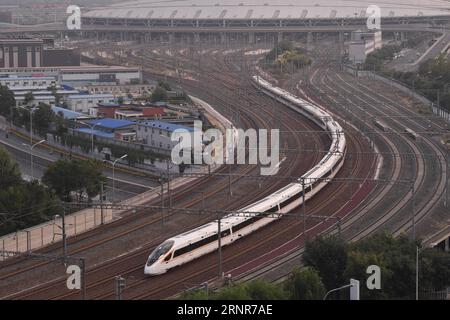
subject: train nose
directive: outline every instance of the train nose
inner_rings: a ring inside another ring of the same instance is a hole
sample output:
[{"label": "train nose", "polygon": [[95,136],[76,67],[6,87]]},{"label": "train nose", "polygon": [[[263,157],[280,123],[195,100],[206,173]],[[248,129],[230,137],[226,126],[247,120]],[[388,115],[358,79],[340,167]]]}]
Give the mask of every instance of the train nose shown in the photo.
[{"label": "train nose", "polygon": [[147,275],[152,275],[152,269],[151,267],[146,265],[144,268],[144,274]]}]

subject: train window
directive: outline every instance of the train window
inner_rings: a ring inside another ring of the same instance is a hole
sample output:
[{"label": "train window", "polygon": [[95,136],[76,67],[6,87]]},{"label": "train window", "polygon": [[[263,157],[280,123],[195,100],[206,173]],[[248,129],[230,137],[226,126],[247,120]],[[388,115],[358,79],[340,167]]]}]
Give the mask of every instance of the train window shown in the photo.
[{"label": "train window", "polygon": [[174,244],[174,241],[170,240],[165,242],[155,249],[149,257],[147,262],[147,266],[150,266],[155,263],[158,259],[169,251],[170,251]]},{"label": "train window", "polygon": [[171,260],[172,254],[169,254],[165,257],[164,261],[167,262]]}]

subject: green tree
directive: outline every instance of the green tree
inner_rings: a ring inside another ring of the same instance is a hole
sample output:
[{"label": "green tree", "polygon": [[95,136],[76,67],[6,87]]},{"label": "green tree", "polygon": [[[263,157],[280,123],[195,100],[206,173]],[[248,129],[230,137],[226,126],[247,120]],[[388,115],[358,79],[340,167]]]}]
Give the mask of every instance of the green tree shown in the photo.
[{"label": "green tree", "polygon": [[[404,236],[395,238],[390,234],[386,232],[381,232],[352,244],[350,248],[352,264],[359,265],[359,273],[365,263],[366,267],[377,262],[382,269],[382,292],[379,293],[380,297],[397,298],[405,299],[414,297],[415,287],[415,255],[417,243],[410,240]],[[357,272],[358,267],[350,265],[348,272]],[[365,296],[375,298],[376,294]],[[353,271],[349,270],[353,267]],[[359,258],[359,263],[356,262]]]},{"label": "green tree", "polygon": [[100,172],[101,164],[97,161],[89,160],[85,161],[75,160],[69,161],[63,160],[59,160],[48,168],[43,176],[42,181],[58,195],[61,200],[70,201],[72,192],[76,193],[80,202],[84,194],[88,195],[89,200],[100,192],[101,187],[101,183],[105,181],[105,176]]},{"label": "green tree", "polygon": [[347,258],[346,245],[341,238],[332,236],[330,237],[324,237],[320,236],[313,241],[307,243],[305,249],[303,260],[307,266],[311,266],[317,270],[326,288],[329,290],[340,286],[347,282],[343,275],[344,271],[345,271]]},{"label": "green tree", "polygon": [[435,248],[430,248],[422,251],[419,256],[419,287],[423,290],[437,290],[437,291],[446,289],[445,288],[450,286],[450,254],[447,253]]},{"label": "green tree", "polygon": [[24,104],[27,105],[33,101],[35,100],[33,99],[35,99],[33,94],[30,90],[30,92],[27,92],[24,97]]},{"label": "green tree", "polygon": [[101,185],[106,182],[106,178],[101,171],[102,165],[99,161],[91,160],[87,161],[81,161],[77,162],[82,165],[81,166],[80,170],[83,177],[83,181],[82,186],[88,197],[89,201],[100,193],[101,189]]},{"label": "green tree", "polygon": [[152,102],[158,102],[167,101],[168,99],[167,91],[163,88],[158,86],[159,87],[156,87],[152,94],[151,99]]},{"label": "green tree", "polygon": [[0,85],[0,115],[7,117],[9,117],[11,113],[11,109],[14,108],[15,110],[16,103],[15,99],[14,94],[7,86],[4,86]]},{"label": "green tree", "polygon": [[49,105],[42,103],[40,103],[38,108],[34,111],[33,116],[33,128],[35,128],[40,135],[44,136],[48,131],[51,123],[55,121],[55,114]]},{"label": "green tree", "polygon": [[[389,297],[389,293],[386,292],[384,284],[389,282],[392,277],[391,271],[385,266],[381,256],[379,253],[369,252],[365,252],[354,250],[348,252],[347,261],[347,266],[344,275],[344,279],[356,279],[361,281],[360,294],[361,299],[384,299]],[[381,290],[368,290],[364,283],[369,275],[366,273],[367,267],[375,264],[381,268]]]},{"label": "green tree", "polygon": [[21,175],[20,170],[18,165],[10,156],[4,148],[0,148],[0,190],[2,190],[12,186],[16,185],[21,182]]},{"label": "green tree", "polygon": [[158,86],[166,90],[167,91],[171,91],[171,87],[170,87],[169,83],[163,80],[158,80]]},{"label": "green tree", "polygon": [[286,294],[283,290],[279,285],[274,284],[261,280],[256,280],[245,284],[245,288],[248,295],[250,296],[251,300],[282,300],[286,299]]},{"label": "green tree", "polygon": [[199,289],[197,290],[193,290],[185,292],[182,293],[179,298],[181,300],[207,300],[209,299],[209,295],[207,293],[205,289]]},{"label": "green tree", "polygon": [[59,198],[65,201],[70,201],[70,192],[77,190],[73,169],[73,165],[70,161],[64,160],[59,160],[47,168],[41,181],[50,188],[57,194]]},{"label": "green tree", "polygon": [[217,300],[251,300],[251,296],[250,295],[247,291],[245,286],[243,285],[236,285],[234,286],[226,287],[221,289],[219,292],[214,295],[214,299]]},{"label": "green tree", "polygon": [[17,185],[9,187],[0,191],[0,212],[5,213],[7,216],[0,225],[0,232],[3,234],[26,228],[40,223],[48,219],[58,211],[58,200],[43,186],[36,181],[32,182],[23,182]]},{"label": "green tree", "polygon": [[319,274],[315,269],[310,267],[302,268],[303,269],[298,268],[294,269],[289,278],[285,284],[286,291],[289,293],[289,299],[294,300],[319,300],[323,299],[324,295],[326,294],[326,290],[323,284]]}]

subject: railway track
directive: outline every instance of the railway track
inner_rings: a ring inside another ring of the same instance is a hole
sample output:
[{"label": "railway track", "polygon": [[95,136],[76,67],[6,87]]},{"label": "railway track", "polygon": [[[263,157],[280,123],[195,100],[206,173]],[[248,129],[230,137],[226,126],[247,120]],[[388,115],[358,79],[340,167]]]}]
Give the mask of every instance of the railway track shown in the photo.
[{"label": "railway track", "polygon": [[[258,118],[257,114],[256,116],[255,114],[255,118]],[[290,167],[293,169],[295,169],[295,167]],[[142,266],[142,261],[141,264]],[[148,255],[148,252],[147,253]],[[144,259],[144,261],[145,261],[145,260]]]},{"label": "railway track", "polygon": [[[237,281],[249,281],[262,276],[269,281],[279,282],[285,279],[294,266],[298,265],[303,251],[300,240],[297,245],[290,251],[274,259],[269,260],[264,264],[236,278]],[[338,85],[343,79],[332,79],[327,72],[323,71],[315,72],[311,78],[314,90],[321,93],[315,96],[327,101],[324,105],[330,106],[334,105],[335,107],[341,105],[338,100],[341,93],[349,90]],[[436,178],[438,182],[431,190],[431,200],[416,207],[416,223],[422,222],[443,196],[443,186],[446,175],[445,163],[442,151],[436,146],[436,142],[426,138],[427,145],[431,147],[441,162],[437,167],[436,171],[444,169],[442,174]],[[406,203],[400,195],[398,200],[391,204],[391,209],[383,214],[378,214],[374,223],[368,223],[360,230],[346,233],[345,238],[349,241],[356,241],[369,235],[379,230],[397,214],[400,209],[405,209]],[[387,175],[390,179],[395,180],[399,179],[401,173],[405,174],[404,165],[400,151],[394,143],[381,133],[374,138],[377,146],[391,151],[381,153],[385,155],[390,153],[399,155],[392,157],[394,164],[391,171]],[[373,208],[380,199],[384,199],[391,188],[379,188],[378,192],[355,211],[359,211],[352,215],[348,214],[348,219],[344,219],[340,229],[344,230],[357,223],[365,211],[370,214],[369,206]],[[414,144],[407,140],[407,143],[412,150],[415,158],[416,172],[424,171],[428,168],[436,168],[432,163],[425,163],[426,159],[418,159],[419,155],[425,154]],[[412,112],[396,102],[384,96],[378,92],[374,92],[386,101],[399,107],[401,111],[406,111],[408,116],[423,130],[427,128],[413,119],[419,118]],[[398,235],[407,231],[411,228],[411,220],[409,216],[400,223],[393,226],[394,234]],[[365,92],[351,92],[351,96],[358,98],[374,91],[360,82],[355,82],[355,86],[363,87]],[[346,98],[346,102],[351,104],[356,108],[369,106],[377,110],[373,103],[381,103],[372,97],[372,103],[363,102],[356,103]],[[415,188],[424,188],[426,178],[426,172],[422,174],[416,174]],[[383,114],[387,118],[405,117],[399,115],[399,111],[389,108],[394,114]],[[337,233],[335,226],[330,226],[321,232]],[[321,74],[321,83],[314,85],[314,79],[316,74]],[[345,111],[341,108],[335,111],[340,112]],[[361,127],[368,124],[361,122]],[[323,82],[324,78],[328,79],[327,83]],[[440,125],[441,130],[447,127]],[[358,115],[352,119],[358,119]],[[400,127],[403,125],[396,122]],[[335,86],[333,90],[331,83]],[[341,76],[336,72],[336,76]],[[409,125],[413,125],[410,120]],[[376,215],[376,211],[371,214]],[[349,86],[348,82],[344,83]],[[436,122],[440,122],[438,118]]]}]

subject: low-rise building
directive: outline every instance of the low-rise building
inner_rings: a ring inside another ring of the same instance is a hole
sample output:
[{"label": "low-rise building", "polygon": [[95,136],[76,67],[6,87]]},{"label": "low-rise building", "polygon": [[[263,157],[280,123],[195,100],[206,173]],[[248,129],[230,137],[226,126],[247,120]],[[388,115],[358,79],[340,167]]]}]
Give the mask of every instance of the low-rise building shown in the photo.
[{"label": "low-rise building", "polygon": [[51,108],[54,113],[58,115],[61,115],[64,119],[71,120],[79,120],[81,121],[88,120],[92,119],[92,117],[85,114],[76,112],[59,106],[52,106]]},{"label": "low-rise building", "polygon": [[349,45],[349,59],[351,63],[358,64],[364,63],[366,59],[367,55],[382,47],[382,35],[381,31],[370,31],[366,32],[360,31],[356,31],[351,34],[352,40]]},{"label": "low-rise building", "polygon": [[75,129],[77,133],[90,137],[93,135],[99,137],[111,139],[115,139],[129,142],[136,140],[136,123],[131,121],[111,119],[98,119],[96,120],[91,120],[86,122],[88,125],[81,123],[79,124],[83,127]]},{"label": "low-rise building", "polygon": [[150,94],[155,89],[155,85],[146,84],[130,85],[94,85],[86,86],[82,88],[88,90],[91,94],[100,93],[104,93],[106,92],[111,93],[116,96],[125,96],[129,94],[136,96],[141,96],[146,94]]},{"label": "low-rise building", "polygon": [[69,95],[66,100],[68,107],[73,111],[90,114],[90,109],[98,106],[98,104],[107,103],[114,103],[116,98],[111,94],[77,94],[75,95]]},{"label": "low-rise building", "polygon": [[137,105],[122,105],[115,103],[100,103],[96,109],[96,116],[100,118],[130,119],[136,120],[143,119],[156,119],[160,118],[164,115],[165,111],[164,107],[143,106]]},{"label": "low-rise building", "polygon": [[46,104],[50,106],[56,105],[56,100],[54,96],[52,95],[41,95],[43,96],[38,96],[34,97],[33,101],[26,103],[26,101],[25,96],[16,96],[15,98],[16,102],[16,106],[21,106],[33,104],[34,105],[38,105],[41,103]]},{"label": "low-rise building", "polygon": [[9,90],[24,90],[28,89],[33,90],[45,90],[49,87],[58,85],[57,77],[37,77],[39,76],[31,77],[22,77],[10,75],[6,77],[0,77],[0,85],[4,86],[8,86]]},{"label": "low-rise building", "polygon": [[190,132],[194,132],[194,128],[160,121],[145,121],[136,123],[136,127],[137,141],[144,144],[157,148],[171,150],[174,146],[178,144],[178,141],[171,141],[172,133],[178,129],[182,129],[186,130]]},{"label": "low-rise building", "polygon": [[117,66],[83,66],[79,67],[60,67],[60,79],[62,83],[70,85],[77,88],[95,85],[123,85],[135,83],[139,84],[143,81],[141,68],[136,68]]}]

